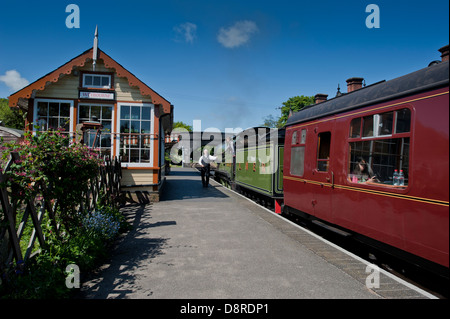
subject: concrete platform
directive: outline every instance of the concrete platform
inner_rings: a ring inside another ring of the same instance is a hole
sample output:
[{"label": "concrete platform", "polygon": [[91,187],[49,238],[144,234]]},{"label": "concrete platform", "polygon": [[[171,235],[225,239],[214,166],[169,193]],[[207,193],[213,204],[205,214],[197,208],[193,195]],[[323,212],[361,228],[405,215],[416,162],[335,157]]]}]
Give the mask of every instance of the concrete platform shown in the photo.
[{"label": "concrete platform", "polygon": [[203,189],[198,171],[187,168],[174,169],[168,177],[163,196],[160,202],[146,205],[130,205],[122,208],[134,228],[120,240],[113,252],[112,260],[102,268],[95,277],[83,284],[81,295],[85,298],[109,298],[230,299],[292,299],[323,299],[426,298],[431,297],[380,272],[379,288],[367,289],[366,282],[371,272],[366,272],[368,264],[321,240],[312,234],[215,183]]}]

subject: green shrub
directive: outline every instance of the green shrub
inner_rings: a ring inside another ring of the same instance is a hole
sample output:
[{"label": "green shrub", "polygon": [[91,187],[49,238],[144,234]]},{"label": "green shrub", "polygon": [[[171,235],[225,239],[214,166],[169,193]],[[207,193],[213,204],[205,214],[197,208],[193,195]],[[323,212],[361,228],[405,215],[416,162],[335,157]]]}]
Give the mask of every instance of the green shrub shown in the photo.
[{"label": "green shrub", "polygon": [[82,274],[86,274],[99,266],[108,255],[110,245],[119,233],[127,231],[130,227],[118,209],[107,207],[86,214],[81,225],[69,234],[63,226],[59,229],[60,235],[56,234],[48,219],[41,225],[46,239],[47,246],[31,260],[24,265],[16,266],[3,276],[3,282],[0,286],[0,296],[7,298],[33,299],[38,298],[68,298],[77,290],[67,288],[65,281],[67,275],[65,270],[68,265],[73,264],[78,266]]},{"label": "green shrub", "polygon": [[[91,179],[99,174],[99,166],[104,164],[97,153],[83,145],[75,143],[71,144],[71,138],[60,131],[48,131],[35,134],[27,133],[24,142],[17,144],[11,144],[2,146],[4,160],[10,152],[17,152],[19,157],[11,166],[11,170],[5,173],[6,181],[0,187],[6,187],[10,192],[12,199],[18,207],[23,207],[27,200],[40,196],[52,203],[58,202],[54,223],[50,219],[47,213],[43,216],[42,227],[46,245],[40,248],[40,253],[28,260],[25,264],[21,261],[14,265],[8,265],[0,278],[0,296],[4,298],[63,298],[70,297],[74,290],[66,287],[66,266],[75,263],[83,274],[95,269],[108,253],[108,247],[120,232],[127,231],[130,227],[117,208],[104,205],[108,202],[104,194],[100,194],[96,211],[79,211],[81,199]],[[25,228],[24,240],[29,239],[32,228]],[[54,226],[55,223],[60,226],[57,231]],[[21,243],[22,251],[27,243]],[[23,213],[18,211],[19,219]]]},{"label": "green shrub", "polygon": [[[7,144],[1,148],[8,151],[3,153],[3,160],[6,160],[10,152],[17,152],[19,156],[11,166],[11,170],[7,174],[6,187],[10,187],[13,200],[23,201],[41,195],[48,200],[58,200],[62,219],[65,224],[78,223],[74,213],[91,178],[98,175],[99,167],[103,162],[99,157],[97,152],[79,143],[70,143],[71,137],[60,130],[52,131],[38,132],[34,135],[30,132],[26,133],[24,141],[18,144]],[[45,187],[41,188],[36,187],[36,183],[40,183]]]}]

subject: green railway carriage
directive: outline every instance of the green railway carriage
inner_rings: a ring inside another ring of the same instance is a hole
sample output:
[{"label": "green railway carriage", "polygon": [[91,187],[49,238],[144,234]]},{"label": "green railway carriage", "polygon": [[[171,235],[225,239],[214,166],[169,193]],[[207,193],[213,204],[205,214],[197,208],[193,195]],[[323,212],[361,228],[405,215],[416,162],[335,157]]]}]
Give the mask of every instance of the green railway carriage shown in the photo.
[{"label": "green railway carriage", "polygon": [[236,190],[249,196],[257,199],[269,206],[274,206],[276,210],[280,210],[280,206],[283,199],[283,165],[284,143],[284,129],[278,130],[271,130],[268,128],[256,127],[245,130],[234,138],[232,148],[223,144],[224,154],[222,160],[215,171],[216,179]]},{"label": "green railway carriage", "polygon": [[217,167],[214,170],[215,180],[227,187],[232,188],[234,180],[235,168],[235,137],[231,138],[233,139],[229,138],[223,143],[221,147],[222,151],[222,157],[221,161],[217,163]]}]

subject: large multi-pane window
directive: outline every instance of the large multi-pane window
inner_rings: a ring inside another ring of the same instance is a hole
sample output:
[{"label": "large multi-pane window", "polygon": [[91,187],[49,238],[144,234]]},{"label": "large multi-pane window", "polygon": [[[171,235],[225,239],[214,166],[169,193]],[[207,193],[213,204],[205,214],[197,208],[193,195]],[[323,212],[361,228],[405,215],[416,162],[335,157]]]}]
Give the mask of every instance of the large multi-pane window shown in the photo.
[{"label": "large multi-pane window", "polygon": [[36,105],[35,116],[35,125],[37,125],[39,131],[44,131],[61,128],[68,132],[70,128],[71,103],[64,101],[44,101],[38,100]]},{"label": "large multi-pane window", "polygon": [[[349,162],[349,179],[353,182],[365,182],[372,177],[371,181],[380,185],[395,186],[393,176],[395,171],[403,173],[405,186],[407,186],[409,181],[409,159],[410,145],[411,111],[407,108],[396,110],[363,117],[355,118],[350,122],[349,141],[349,149],[350,153]],[[367,166],[363,175],[358,168],[359,163],[363,163],[362,167]]]},{"label": "large multi-pane window", "polygon": [[152,114],[153,110],[151,105],[136,105],[132,104],[128,105],[124,104],[119,106],[120,110],[119,124],[120,128],[120,154],[124,163],[137,163],[150,164],[152,156],[151,151],[151,146],[153,142],[152,130]]},{"label": "large multi-pane window", "polygon": [[388,139],[354,142],[350,142],[351,156],[350,160],[351,168],[354,169],[362,159],[369,164],[373,171],[373,174],[380,183],[393,185],[393,175],[395,168],[399,173],[401,169],[405,175],[405,184],[407,184],[409,167],[408,166],[409,160],[410,138],[395,138],[393,139]]},{"label": "large multi-pane window", "polygon": [[80,104],[78,108],[79,109],[78,118],[78,123],[81,123],[89,121],[95,121],[100,122],[103,127],[101,131],[100,137],[93,146],[97,131],[90,131],[87,135],[87,139],[85,143],[90,146],[99,147],[101,151],[102,155],[112,155],[112,138],[111,134],[112,130],[113,106],[111,105],[102,105]]}]

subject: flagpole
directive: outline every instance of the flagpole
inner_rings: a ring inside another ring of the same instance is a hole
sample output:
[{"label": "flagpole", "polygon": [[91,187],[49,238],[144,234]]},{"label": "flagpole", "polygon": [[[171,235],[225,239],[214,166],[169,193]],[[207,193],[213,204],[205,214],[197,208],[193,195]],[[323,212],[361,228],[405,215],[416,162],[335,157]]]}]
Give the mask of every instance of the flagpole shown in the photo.
[{"label": "flagpole", "polygon": [[96,26],[95,33],[93,49],[93,71],[95,71],[96,62],[97,58],[98,50],[98,26]]}]

